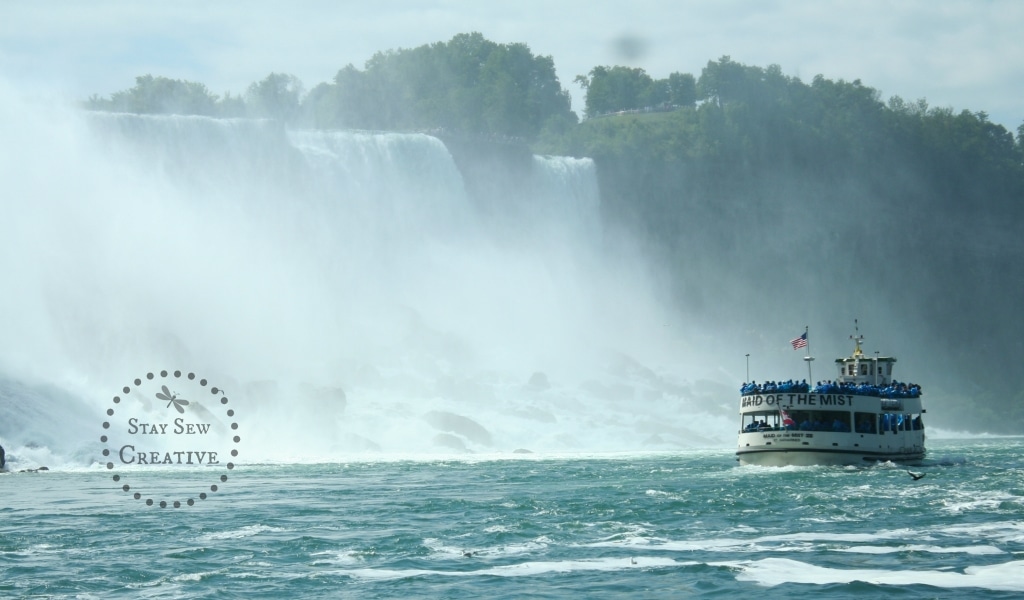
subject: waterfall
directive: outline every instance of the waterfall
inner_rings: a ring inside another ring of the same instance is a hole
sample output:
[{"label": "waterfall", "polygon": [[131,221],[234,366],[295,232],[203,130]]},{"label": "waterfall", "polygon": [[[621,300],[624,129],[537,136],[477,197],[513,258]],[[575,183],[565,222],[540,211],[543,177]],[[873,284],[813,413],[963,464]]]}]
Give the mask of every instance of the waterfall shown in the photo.
[{"label": "waterfall", "polygon": [[[7,189],[3,195],[0,319],[4,338],[0,359],[0,438],[15,457],[41,445],[70,461],[89,462],[104,404],[128,380],[159,369],[195,370],[232,392],[252,460],[318,460],[355,452],[396,453],[630,450],[731,443],[731,389],[723,411],[705,401],[710,391],[683,378],[685,353],[676,323],[655,298],[656,276],[637,250],[607,234],[601,220],[595,165],[588,159],[535,156],[515,187],[483,204],[467,192],[463,175],[443,142],[426,134],[291,130],[267,121],[87,113],[59,107],[32,108],[8,92],[0,93],[0,126],[6,137],[0,172]],[[50,436],[28,418],[56,423]],[[35,408],[12,420],[27,403]]]}]

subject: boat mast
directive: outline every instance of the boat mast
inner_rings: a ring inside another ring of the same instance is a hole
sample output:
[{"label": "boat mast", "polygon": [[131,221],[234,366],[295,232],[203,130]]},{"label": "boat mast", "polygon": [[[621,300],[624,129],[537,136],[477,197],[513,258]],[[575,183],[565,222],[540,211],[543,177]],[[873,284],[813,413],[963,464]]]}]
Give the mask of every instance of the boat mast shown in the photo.
[{"label": "boat mast", "polygon": [[810,350],[809,331],[809,327],[805,325],[805,332],[804,336],[807,341],[806,348],[807,353],[804,357],[803,360],[807,362],[808,370],[808,385],[813,387],[813,379],[811,373],[811,363],[814,359],[811,355]]},{"label": "boat mast", "polygon": [[[855,342],[855,349],[852,357],[854,360],[854,367],[855,377],[860,377],[860,367],[859,362],[863,357],[863,353],[861,347],[864,338],[863,334],[859,334],[859,328],[858,319],[855,319],[855,334],[850,336],[850,339]],[[875,366],[877,372],[877,359]]]},{"label": "boat mast", "polygon": [[861,355],[862,351],[860,346],[864,339],[863,335],[859,333],[859,326],[858,319],[855,318],[855,334],[850,336],[850,339],[855,341],[856,346],[855,353],[857,355]]},{"label": "boat mast", "polygon": [[859,326],[858,321],[859,320],[855,319],[855,334],[850,336],[850,339],[855,341],[855,346],[854,357],[860,358],[859,357],[863,356],[861,345],[864,339],[863,335],[859,333]]}]

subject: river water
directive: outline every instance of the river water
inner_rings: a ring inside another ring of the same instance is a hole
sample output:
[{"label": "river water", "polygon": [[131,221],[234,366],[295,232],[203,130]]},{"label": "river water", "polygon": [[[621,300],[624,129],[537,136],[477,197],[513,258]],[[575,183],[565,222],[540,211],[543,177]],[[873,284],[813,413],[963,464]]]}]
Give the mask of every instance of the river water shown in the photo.
[{"label": "river water", "polygon": [[[932,440],[924,478],[914,482],[903,468],[889,463],[863,468],[786,468],[738,467],[731,451],[720,448],[651,454],[479,456],[357,459],[331,464],[241,464],[219,488],[191,506],[149,506],[122,491],[102,467],[1,475],[0,595],[7,597],[108,598],[379,598],[402,597],[489,598],[538,597],[736,597],[741,594],[790,595],[807,593],[836,598],[863,596],[1010,598],[1024,591],[1024,467],[1020,439]],[[126,473],[139,485],[168,496],[192,494],[210,478],[201,468],[151,468]]]}]

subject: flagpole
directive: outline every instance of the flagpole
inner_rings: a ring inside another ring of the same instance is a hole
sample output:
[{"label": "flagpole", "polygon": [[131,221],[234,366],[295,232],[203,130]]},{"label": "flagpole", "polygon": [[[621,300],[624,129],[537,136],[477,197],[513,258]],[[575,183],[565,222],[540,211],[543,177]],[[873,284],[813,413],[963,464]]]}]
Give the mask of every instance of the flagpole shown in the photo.
[{"label": "flagpole", "polygon": [[810,349],[809,332],[809,326],[805,326],[805,334],[807,354],[803,359],[807,362],[808,370],[808,386],[813,386],[813,380],[811,370],[811,363],[814,359],[811,355]]}]

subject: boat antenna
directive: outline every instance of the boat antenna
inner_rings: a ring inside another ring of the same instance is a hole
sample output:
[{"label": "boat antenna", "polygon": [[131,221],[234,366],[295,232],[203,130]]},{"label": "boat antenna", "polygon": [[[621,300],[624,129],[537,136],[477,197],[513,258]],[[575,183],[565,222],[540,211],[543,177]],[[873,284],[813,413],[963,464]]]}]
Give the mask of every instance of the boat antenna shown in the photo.
[{"label": "boat antenna", "polygon": [[811,355],[810,351],[809,332],[809,327],[805,325],[805,332],[804,336],[807,342],[806,345],[806,349],[807,354],[804,356],[803,360],[807,362],[808,370],[808,385],[813,385],[813,380],[811,372],[811,363],[814,359]]},{"label": "boat antenna", "polygon": [[862,356],[863,354],[861,347],[864,337],[862,334],[859,334],[859,326],[858,321],[859,320],[855,319],[855,334],[850,336],[850,339],[855,341],[855,347],[854,356],[857,357]]}]

